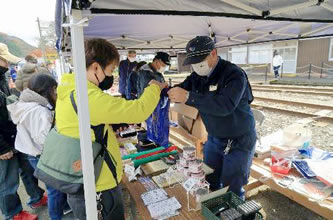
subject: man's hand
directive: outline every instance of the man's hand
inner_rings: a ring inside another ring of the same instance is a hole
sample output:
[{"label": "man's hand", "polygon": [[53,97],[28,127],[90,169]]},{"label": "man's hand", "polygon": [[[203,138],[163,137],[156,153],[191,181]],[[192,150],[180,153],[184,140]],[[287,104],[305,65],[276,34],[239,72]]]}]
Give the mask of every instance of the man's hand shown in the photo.
[{"label": "man's hand", "polygon": [[0,160],[8,160],[12,158],[13,156],[13,151],[9,151],[11,152],[8,152],[4,154],[0,155]]},{"label": "man's hand", "polygon": [[149,85],[150,85],[154,84],[159,86],[160,87],[160,91],[161,90],[168,87],[168,84],[166,83],[161,83],[155,80],[151,80],[149,83]]},{"label": "man's hand", "polygon": [[179,87],[175,87],[171,89],[168,92],[169,100],[170,98],[171,102],[185,103],[186,102],[188,98],[188,93],[190,93],[186,90]]}]

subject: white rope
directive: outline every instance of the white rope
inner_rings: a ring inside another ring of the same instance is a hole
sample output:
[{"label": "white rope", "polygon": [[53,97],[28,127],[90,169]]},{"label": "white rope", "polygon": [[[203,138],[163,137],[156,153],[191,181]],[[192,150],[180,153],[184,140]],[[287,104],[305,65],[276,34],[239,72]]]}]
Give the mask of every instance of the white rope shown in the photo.
[{"label": "white rope", "polygon": [[310,66],[310,64],[300,67],[296,67],[296,69],[302,69]]},{"label": "white rope", "polygon": [[326,64],[326,66],[331,67],[333,68],[333,66],[328,64],[324,63],[324,67]]},{"label": "white rope", "polygon": [[315,68],[322,70],[320,69],[327,70],[333,70],[333,68],[327,68],[321,67],[314,65],[311,66]]}]

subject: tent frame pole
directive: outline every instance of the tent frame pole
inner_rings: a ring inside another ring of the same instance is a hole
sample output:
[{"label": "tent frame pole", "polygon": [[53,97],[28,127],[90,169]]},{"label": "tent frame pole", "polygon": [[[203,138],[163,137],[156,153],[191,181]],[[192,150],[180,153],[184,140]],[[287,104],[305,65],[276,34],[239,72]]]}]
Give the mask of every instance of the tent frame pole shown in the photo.
[{"label": "tent frame pole", "polygon": [[87,78],[86,71],[86,62],[85,57],[81,54],[85,54],[84,47],[84,43],[83,26],[76,24],[82,20],[82,11],[76,10],[72,10],[71,23],[71,36],[73,57],[75,76],[76,88],[78,111],[79,122],[80,138],[81,156],[82,160],[81,161],[83,173],[84,187],[84,195],[85,199],[86,215],[87,219],[92,220],[97,220],[97,210],[96,195],[95,180],[93,162],[92,142],[91,137],[90,122],[90,118],[88,104]]}]

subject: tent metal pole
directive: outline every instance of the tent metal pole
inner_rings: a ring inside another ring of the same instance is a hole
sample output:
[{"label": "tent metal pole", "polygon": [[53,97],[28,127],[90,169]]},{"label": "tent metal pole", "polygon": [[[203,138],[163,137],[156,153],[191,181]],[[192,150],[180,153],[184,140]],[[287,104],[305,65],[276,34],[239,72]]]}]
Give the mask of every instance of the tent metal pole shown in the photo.
[{"label": "tent metal pole", "polygon": [[308,32],[301,34],[303,36],[309,35],[320,31],[324,30],[333,26],[333,24],[328,24],[330,25],[325,25],[325,26],[318,28]]},{"label": "tent metal pole", "polygon": [[296,25],[293,23],[289,23],[291,24],[287,24],[283,26],[282,27],[275,30],[271,32],[268,32],[268,33],[257,37],[250,40],[249,42],[251,43],[261,38],[264,38],[274,33],[277,33],[277,35],[279,31],[289,28],[291,26]]},{"label": "tent metal pole", "polygon": [[82,18],[82,12],[78,10],[72,10],[71,24],[71,37],[73,52],[73,60],[74,64],[76,88],[77,98],[78,112],[79,122],[80,138],[81,156],[82,160],[81,161],[83,173],[85,202],[87,219],[92,220],[97,220],[97,210],[96,197],[95,180],[93,163],[92,144],[90,126],[90,118],[88,104],[87,82],[85,58],[82,54],[85,54],[84,48],[83,25],[76,25]]},{"label": "tent metal pole", "polygon": [[269,16],[271,16],[282,13],[285,13],[289,11],[300,9],[307,7],[309,7],[317,4],[318,2],[318,0],[310,0],[304,3],[297,4],[285,7],[277,9],[275,9],[271,10]]},{"label": "tent metal pole", "polygon": [[259,16],[262,16],[262,11],[259,10],[253,7],[250,7],[250,6],[240,2],[238,2],[235,0],[223,0],[221,1],[227,4],[231,5],[235,7],[251,13]]},{"label": "tent metal pole", "polygon": [[333,7],[327,4],[327,3],[323,3],[319,5],[326,9],[333,12]]}]

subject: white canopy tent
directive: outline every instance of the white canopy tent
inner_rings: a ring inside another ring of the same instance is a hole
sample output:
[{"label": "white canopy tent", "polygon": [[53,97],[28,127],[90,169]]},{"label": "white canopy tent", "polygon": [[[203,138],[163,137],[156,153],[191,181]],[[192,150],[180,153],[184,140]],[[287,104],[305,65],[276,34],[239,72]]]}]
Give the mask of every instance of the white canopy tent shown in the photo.
[{"label": "white canopy tent", "polygon": [[260,43],[270,41],[307,38],[329,36],[333,36],[333,0],[281,0],[277,1],[263,0],[174,0],[144,0],[140,1],[126,0],[58,0],[56,11],[56,31],[58,39],[57,44],[60,54],[72,53],[76,78],[76,87],[78,95],[78,107],[82,158],[87,216],[88,220],[97,218],[95,195],[95,188],[91,144],[87,89],[84,51],[84,38],[98,37],[107,39],[120,49],[159,50],[183,50],[188,40],[198,35],[209,35],[215,40],[217,47],[221,47],[245,44]]}]

